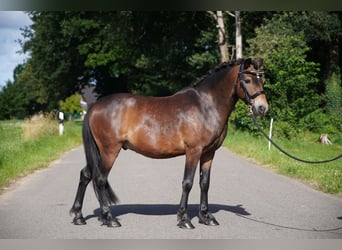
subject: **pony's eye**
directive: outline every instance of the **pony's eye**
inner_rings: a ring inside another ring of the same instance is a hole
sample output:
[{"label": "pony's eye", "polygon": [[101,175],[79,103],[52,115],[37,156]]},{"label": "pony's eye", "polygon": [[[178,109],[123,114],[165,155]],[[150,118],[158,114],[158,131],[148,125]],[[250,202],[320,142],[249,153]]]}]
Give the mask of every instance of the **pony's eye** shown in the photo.
[{"label": "pony's eye", "polygon": [[244,80],[246,84],[247,82],[247,84],[251,82],[251,80],[249,79],[246,79]]}]

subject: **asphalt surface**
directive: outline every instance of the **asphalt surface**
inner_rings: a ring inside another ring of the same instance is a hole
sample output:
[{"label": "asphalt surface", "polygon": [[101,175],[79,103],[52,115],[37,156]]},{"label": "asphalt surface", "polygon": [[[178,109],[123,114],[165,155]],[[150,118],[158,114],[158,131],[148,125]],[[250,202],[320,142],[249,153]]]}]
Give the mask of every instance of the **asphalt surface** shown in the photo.
[{"label": "asphalt surface", "polygon": [[120,200],[119,204],[112,207],[112,212],[123,226],[119,228],[107,228],[98,221],[99,207],[91,183],[88,187],[85,198],[83,213],[88,225],[75,226],[69,213],[78,184],[79,172],[85,164],[83,148],[79,147],[67,153],[48,167],[20,180],[0,196],[0,238],[64,239],[86,238],[95,239],[103,238],[110,239],[198,239],[232,239],[309,239],[342,238],[342,199],[319,192],[295,180],[274,173],[240,158],[225,149],[218,150],[214,159],[209,194],[209,208],[220,224],[212,227],[199,224],[197,215],[199,200],[198,171],[195,177],[195,182],[189,198],[189,213],[195,227],[194,231],[177,228],[176,215],[181,194],[181,184],[184,167],[184,157],[161,160],[150,159],[129,151],[121,151],[109,177],[109,181]]}]

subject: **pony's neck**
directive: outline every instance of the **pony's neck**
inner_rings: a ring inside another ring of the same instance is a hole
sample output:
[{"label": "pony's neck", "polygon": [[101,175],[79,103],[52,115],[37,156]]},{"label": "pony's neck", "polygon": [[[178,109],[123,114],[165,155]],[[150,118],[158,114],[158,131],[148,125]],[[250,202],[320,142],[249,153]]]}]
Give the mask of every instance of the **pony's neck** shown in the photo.
[{"label": "pony's neck", "polygon": [[234,108],[238,100],[237,96],[236,91],[237,78],[239,69],[239,65],[229,67],[220,69],[220,72],[215,72],[215,74],[221,74],[211,76],[204,80],[204,82],[199,86],[198,90],[201,96],[203,96],[203,101],[207,101],[211,103],[208,105],[213,105],[217,111],[221,114],[223,124],[226,124],[230,115]]},{"label": "pony's neck", "polygon": [[218,84],[219,86],[217,89],[217,91],[222,94],[218,94],[219,98],[218,99],[218,108],[223,110],[226,114],[227,115],[226,119],[226,123],[231,113],[234,109],[236,104],[239,99],[236,92],[237,88],[238,80],[239,65],[235,65],[234,67],[229,70],[227,70],[225,76],[222,81]]}]

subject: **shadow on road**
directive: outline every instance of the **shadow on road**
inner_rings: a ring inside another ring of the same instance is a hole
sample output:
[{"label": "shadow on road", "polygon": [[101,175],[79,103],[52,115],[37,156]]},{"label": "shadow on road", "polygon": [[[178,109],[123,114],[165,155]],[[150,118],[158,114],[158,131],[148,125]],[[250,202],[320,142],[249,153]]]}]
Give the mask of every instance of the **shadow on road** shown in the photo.
[{"label": "shadow on road", "polygon": [[[145,215],[176,215],[178,210],[179,206],[178,204],[130,204],[126,205],[116,205],[111,207],[112,215],[115,217],[132,213],[136,214]],[[251,215],[245,209],[242,205],[230,206],[226,205],[214,204],[209,204],[209,211],[214,214],[221,210],[233,213],[244,216]],[[188,214],[190,218],[197,216],[199,211],[199,204],[188,204]],[[96,217],[99,217],[100,213],[100,208],[94,210],[94,213],[85,217],[85,221],[86,220]]]},{"label": "shadow on road", "polygon": [[[152,215],[158,216],[169,215],[176,215],[178,210],[179,206],[178,204],[130,204],[124,205],[116,205],[111,207],[111,211],[113,216],[117,217],[118,216],[129,214]],[[249,217],[250,213],[241,205],[232,206],[217,204],[210,204],[209,207],[210,212],[214,214],[220,211],[224,211],[233,213],[242,218],[253,222],[275,227],[280,228],[303,231],[322,232],[332,232],[341,233],[335,232],[342,229],[342,227],[331,228],[329,229],[306,228],[294,227],[281,225],[264,221]],[[188,212],[190,219],[198,216],[199,208],[199,204],[188,204]],[[100,213],[100,208],[96,208],[92,214],[86,216],[84,220],[88,220],[95,217],[99,217]],[[338,217],[337,219],[341,219],[342,217]]]}]

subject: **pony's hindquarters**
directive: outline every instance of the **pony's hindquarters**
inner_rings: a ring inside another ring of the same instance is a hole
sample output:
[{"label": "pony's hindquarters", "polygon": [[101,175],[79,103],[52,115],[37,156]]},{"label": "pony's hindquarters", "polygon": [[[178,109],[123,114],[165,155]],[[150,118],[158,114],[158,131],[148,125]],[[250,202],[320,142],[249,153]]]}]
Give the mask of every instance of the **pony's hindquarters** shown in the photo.
[{"label": "pony's hindquarters", "polygon": [[[90,112],[89,111],[84,120],[82,132],[86,161],[87,162],[86,167],[90,170],[92,177],[95,192],[99,201],[103,203],[108,205],[117,203],[118,199],[114,193],[108,182],[107,177],[106,171],[103,170],[103,166],[100,152],[98,147],[95,141],[90,127],[89,120],[89,116]],[[101,186],[104,186],[104,190],[101,191]],[[102,195],[99,193],[102,192]]]},{"label": "pony's hindquarters", "polygon": [[93,179],[93,184],[95,193],[100,203],[101,209],[103,210],[101,216],[103,223],[109,226],[120,226],[119,222],[113,220],[110,211],[110,205],[117,203],[118,199],[110,186],[108,182],[107,177],[108,172],[103,170],[101,154],[95,141],[90,127],[89,120],[89,112],[84,119],[82,132],[83,138],[84,147],[86,159],[86,166],[81,170],[80,175],[80,179],[74,203],[70,211],[70,213],[76,214],[72,222],[77,225],[81,225],[86,224],[82,214],[82,207],[86,188],[89,182]]}]

